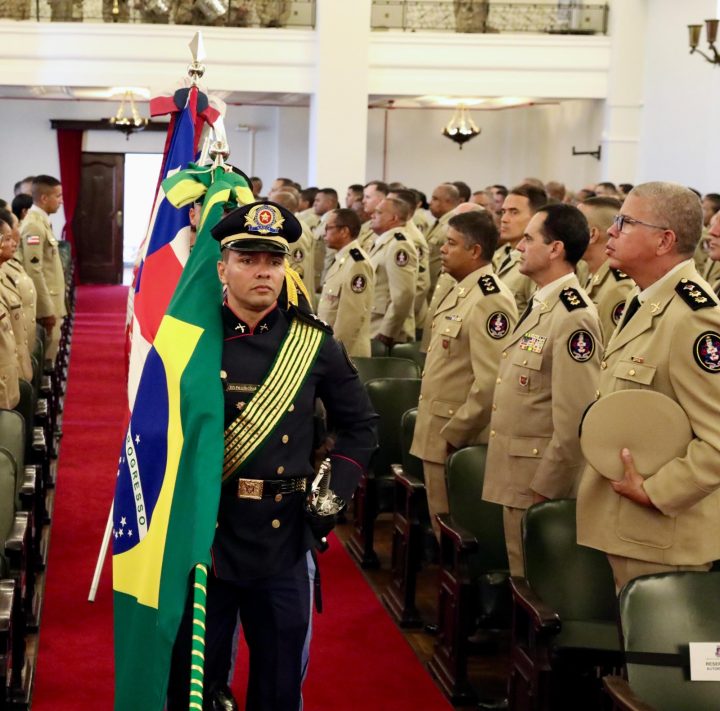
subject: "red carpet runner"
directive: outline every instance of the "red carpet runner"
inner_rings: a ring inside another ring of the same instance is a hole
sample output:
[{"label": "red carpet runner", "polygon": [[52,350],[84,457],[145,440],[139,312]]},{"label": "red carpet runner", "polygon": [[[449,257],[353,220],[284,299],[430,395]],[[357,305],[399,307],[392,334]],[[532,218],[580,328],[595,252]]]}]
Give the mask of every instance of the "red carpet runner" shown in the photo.
[{"label": "red carpet runner", "polygon": [[[123,365],[123,332],[126,292],[124,287],[83,286],[79,288],[54,509],[45,598],[41,624],[35,692],[31,711],[111,711],[113,704],[112,600],[110,554],[107,559],[95,604],[86,601],[113,494],[126,402]],[[325,612],[315,616],[310,668],[304,691],[305,711],[438,711],[451,709],[338,541],[333,539],[330,551],[321,557]]]}]

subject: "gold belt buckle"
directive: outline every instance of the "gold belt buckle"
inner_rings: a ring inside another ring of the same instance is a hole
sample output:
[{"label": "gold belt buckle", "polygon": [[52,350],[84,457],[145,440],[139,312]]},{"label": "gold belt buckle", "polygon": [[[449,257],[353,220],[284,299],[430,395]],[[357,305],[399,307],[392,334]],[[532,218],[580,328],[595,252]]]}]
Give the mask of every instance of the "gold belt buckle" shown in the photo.
[{"label": "gold belt buckle", "polygon": [[263,480],[247,479],[241,479],[238,480],[238,485],[237,494],[238,498],[247,499],[258,500],[262,499],[263,491]]}]

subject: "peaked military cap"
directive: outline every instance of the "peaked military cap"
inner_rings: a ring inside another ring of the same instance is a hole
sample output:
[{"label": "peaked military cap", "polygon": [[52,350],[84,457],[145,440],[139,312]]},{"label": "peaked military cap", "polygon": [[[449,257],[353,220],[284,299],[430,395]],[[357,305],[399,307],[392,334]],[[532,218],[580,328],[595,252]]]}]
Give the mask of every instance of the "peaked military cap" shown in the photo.
[{"label": "peaked military cap", "polygon": [[213,238],[219,242],[222,249],[244,252],[272,252],[289,254],[289,245],[298,240],[302,233],[302,227],[294,214],[282,206],[270,201],[259,201],[237,208],[224,217],[211,231]]}]

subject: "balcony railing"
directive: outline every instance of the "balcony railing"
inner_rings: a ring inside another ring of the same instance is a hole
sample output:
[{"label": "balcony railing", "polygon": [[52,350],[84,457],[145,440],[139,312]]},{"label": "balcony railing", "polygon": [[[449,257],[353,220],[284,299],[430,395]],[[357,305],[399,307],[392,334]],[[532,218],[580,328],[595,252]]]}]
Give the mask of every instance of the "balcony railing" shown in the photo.
[{"label": "balcony railing", "polygon": [[372,30],[437,31],[475,33],[513,33],[522,32],[564,34],[607,34],[609,4],[583,4],[570,0],[549,3],[502,3],[483,0],[372,0]]},{"label": "balcony railing", "polygon": [[139,23],[241,27],[287,27],[310,28],[315,27],[315,0],[12,0],[0,3],[0,19],[26,20],[60,22],[108,23]]}]

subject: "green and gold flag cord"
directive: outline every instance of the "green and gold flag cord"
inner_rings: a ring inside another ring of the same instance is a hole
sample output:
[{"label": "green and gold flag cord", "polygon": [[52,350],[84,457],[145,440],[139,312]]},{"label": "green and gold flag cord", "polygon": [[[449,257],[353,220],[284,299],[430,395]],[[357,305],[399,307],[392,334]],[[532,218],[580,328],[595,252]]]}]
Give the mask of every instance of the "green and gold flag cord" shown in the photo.
[{"label": "green and gold flag cord", "polygon": [[[187,169],[177,173],[163,181],[163,189],[169,202],[178,208],[202,200],[203,204],[198,231],[202,228],[212,206],[220,202],[236,206],[254,202],[255,198],[246,181],[242,176],[232,171],[231,166],[201,166],[190,162]],[[299,302],[299,292],[304,296],[308,304],[312,304],[311,298],[299,275],[290,267],[286,259],[285,272],[285,279],[287,294],[287,308],[290,304],[297,306]]]},{"label": "green and gold flag cord", "polygon": [[203,704],[205,644],[205,628],[208,570],[205,564],[198,564],[195,568],[195,577],[194,586],[191,661],[189,705],[190,710],[203,711]]}]

